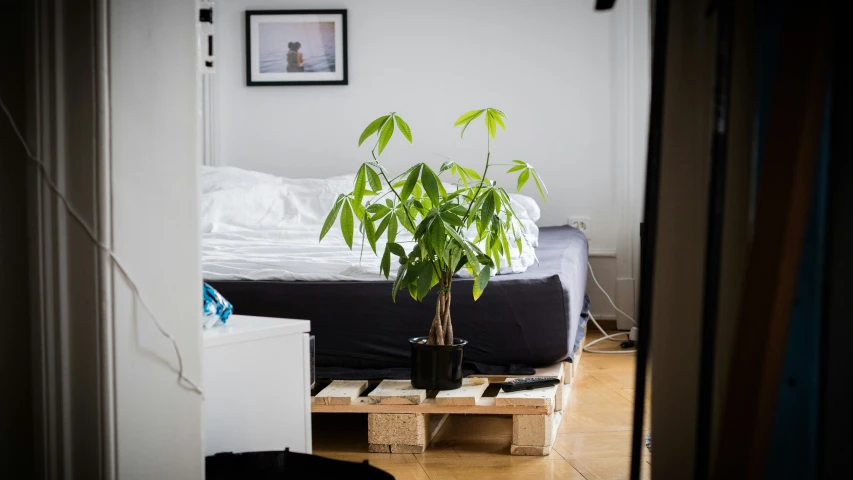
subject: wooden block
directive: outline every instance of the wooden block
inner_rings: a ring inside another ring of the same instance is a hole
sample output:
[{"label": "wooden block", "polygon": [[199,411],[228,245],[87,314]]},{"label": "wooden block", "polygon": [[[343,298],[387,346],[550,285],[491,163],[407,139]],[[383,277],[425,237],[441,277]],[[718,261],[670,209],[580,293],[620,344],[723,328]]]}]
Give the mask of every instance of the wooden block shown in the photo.
[{"label": "wooden block", "polygon": [[502,391],[495,397],[495,406],[553,406],[557,391],[557,386],[546,387],[532,390],[525,390],[507,393]]},{"label": "wooden block", "polygon": [[513,445],[528,446],[550,446],[552,439],[553,415],[513,415]]},{"label": "wooden block", "polygon": [[564,362],[565,370],[565,374],[563,378],[563,384],[570,384],[574,377],[574,363],[570,362]]},{"label": "wooden block", "polygon": [[568,390],[569,386],[562,383],[556,384],[557,391],[555,397],[554,411],[562,411],[564,407],[564,391]]},{"label": "wooden block", "polygon": [[389,453],[391,452],[390,445],[378,444],[369,444],[368,447],[368,451],[371,453]]},{"label": "wooden block", "polygon": [[407,453],[416,454],[424,453],[426,446],[424,445],[413,445],[392,444],[390,447],[390,452],[398,454],[405,454]]},{"label": "wooden block", "polygon": [[547,423],[543,423],[535,419],[522,419],[516,420],[515,417],[533,417],[533,415],[518,415],[514,416],[513,427],[513,441],[510,452],[513,455],[517,455],[540,456],[549,455],[553,446],[556,441],[556,437],[562,420],[563,412],[556,412],[552,415],[547,416],[551,417],[550,426],[550,433],[547,437],[549,440],[547,445],[522,445],[516,443],[516,439],[520,437],[522,441],[529,441],[531,438],[536,439],[539,437],[531,437],[528,435],[537,435],[536,430],[545,429],[547,434]]},{"label": "wooden block", "polygon": [[401,405],[414,404],[421,404],[426,398],[426,390],[413,388],[410,381],[406,380],[383,380],[368,396],[371,402],[377,404]]},{"label": "wooden block", "polygon": [[560,412],[560,415],[566,409],[570,396],[572,385],[561,385],[561,391],[560,396],[561,398],[557,404],[560,407],[555,406],[555,412]]},{"label": "wooden block", "polygon": [[425,414],[368,414],[368,443],[390,445],[398,444],[405,445],[426,445],[428,441],[427,425],[429,424],[429,415]]},{"label": "wooden block", "polygon": [[533,456],[546,456],[550,454],[552,447],[551,445],[547,446],[533,446],[517,445],[511,445],[510,455]]},{"label": "wooden block", "polygon": [[464,378],[461,388],[454,390],[442,391],[437,394],[435,398],[436,403],[440,405],[476,405],[489,385],[489,380],[482,378],[472,377],[474,378]]},{"label": "wooden block", "polygon": [[368,385],[368,380],[335,380],[313,397],[314,404],[337,405],[348,405],[352,404],[354,399],[359,397],[361,393],[367,389]]}]

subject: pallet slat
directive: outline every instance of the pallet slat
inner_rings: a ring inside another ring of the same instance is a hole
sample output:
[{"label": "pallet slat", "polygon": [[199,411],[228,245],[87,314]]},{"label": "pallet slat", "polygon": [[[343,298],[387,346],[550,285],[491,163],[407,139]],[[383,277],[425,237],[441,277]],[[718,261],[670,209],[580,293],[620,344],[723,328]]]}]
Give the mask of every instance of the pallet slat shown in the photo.
[{"label": "pallet slat", "polygon": [[523,414],[547,414],[553,412],[553,405],[548,406],[544,405],[516,405],[496,406],[496,397],[481,397],[475,405],[439,405],[434,398],[429,398],[420,404],[415,405],[409,404],[396,405],[392,404],[377,404],[367,397],[360,397],[355,399],[351,405],[334,405],[312,404],[312,413],[430,413],[463,414],[496,414],[500,415]]},{"label": "pallet slat", "polygon": [[384,405],[414,405],[421,404],[426,398],[426,390],[414,388],[409,380],[383,380],[367,397],[374,403]]},{"label": "pallet slat", "polygon": [[366,390],[368,386],[368,380],[334,380],[331,384],[326,387],[315,396],[314,401],[315,404],[331,405],[348,405],[358,398],[360,394]]},{"label": "pallet slat", "polygon": [[548,406],[553,407],[555,398],[557,393],[557,386],[551,386],[551,387],[513,392],[505,392],[501,391],[495,398],[495,405],[499,407],[514,406]]},{"label": "pallet slat", "polygon": [[464,378],[462,386],[458,389],[454,390],[442,391],[437,394],[435,398],[437,404],[442,405],[477,405],[477,402],[489,386],[489,380],[476,377]]}]

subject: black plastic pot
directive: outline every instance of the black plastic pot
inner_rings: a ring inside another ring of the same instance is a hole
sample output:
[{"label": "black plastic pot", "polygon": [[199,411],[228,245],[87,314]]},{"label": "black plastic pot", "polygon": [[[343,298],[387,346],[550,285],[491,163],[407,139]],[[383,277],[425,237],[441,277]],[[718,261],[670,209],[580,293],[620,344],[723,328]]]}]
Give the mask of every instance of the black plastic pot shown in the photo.
[{"label": "black plastic pot", "polygon": [[454,339],[454,345],[427,345],[427,337],[415,337],[409,339],[411,347],[411,380],[413,387],[430,390],[453,390],[461,387],[463,375],[462,369],[463,349],[468,342],[462,339]]}]

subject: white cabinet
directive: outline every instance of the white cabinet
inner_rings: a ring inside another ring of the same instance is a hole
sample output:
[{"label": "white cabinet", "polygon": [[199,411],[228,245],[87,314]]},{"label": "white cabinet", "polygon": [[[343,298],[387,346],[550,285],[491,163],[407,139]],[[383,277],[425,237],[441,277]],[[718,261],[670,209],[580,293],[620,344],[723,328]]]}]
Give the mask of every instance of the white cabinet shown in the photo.
[{"label": "white cabinet", "polygon": [[294,452],[311,453],[310,372],[309,321],[232,315],[226,325],[207,329],[203,334],[204,350],[204,396],[205,456],[221,452],[280,451],[289,448]]}]

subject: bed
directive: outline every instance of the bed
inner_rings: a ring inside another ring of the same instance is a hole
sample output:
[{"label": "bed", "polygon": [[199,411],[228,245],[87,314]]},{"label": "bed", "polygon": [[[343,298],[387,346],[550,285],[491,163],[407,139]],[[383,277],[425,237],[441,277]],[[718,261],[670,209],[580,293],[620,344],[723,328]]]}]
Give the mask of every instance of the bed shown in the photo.
[{"label": "bed", "polygon": [[[281,221],[306,225],[280,233],[279,217],[287,217],[289,208],[277,180],[261,176],[261,181],[276,182],[278,194],[258,193],[256,172],[245,179],[252,187],[235,187],[234,175],[244,175],[246,171],[228,171],[223,183],[222,169],[203,171],[203,267],[205,280],[233,304],[235,314],[307,319],[312,322],[317,367],[338,367],[350,369],[406,368],[409,363],[409,337],[427,334],[434,309],[434,293],[420,304],[402,292],[395,303],[391,299],[391,282],[377,275],[372,252],[338,252],[334,240],[317,247],[317,232],[311,226],[318,219],[292,218]],[[536,228],[532,220],[528,231],[536,231],[526,258],[515,259],[513,270],[494,276],[481,298],[475,302],[471,296],[472,279],[454,279],[452,312],[455,335],[470,341],[465,351],[466,361],[485,366],[544,366],[565,360],[572,361],[583,327],[588,245],[584,234],[571,227]],[[333,201],[339,189],[348,188],[352,180],[342,176],[313,186],[302,179],[297,184],[323,196],[316,208],[322,212],[324,202]],[[248,212],[240,215],[240,225],[221,226],[223,219],[234,218],[236,212]],[[538,209],[530,214],[527,219],[538,218]],[[271,207],[270,202],[282,202],[286,205]],[[225,202],[211,197],[224,194]],[[221,213],[222,208],[234,209],[232,213]],[[519,210],[527,200],[519,198]]]}]

